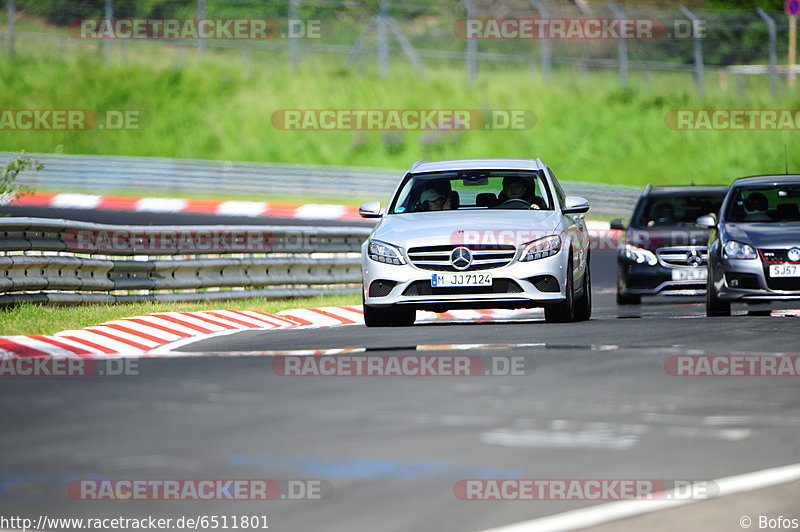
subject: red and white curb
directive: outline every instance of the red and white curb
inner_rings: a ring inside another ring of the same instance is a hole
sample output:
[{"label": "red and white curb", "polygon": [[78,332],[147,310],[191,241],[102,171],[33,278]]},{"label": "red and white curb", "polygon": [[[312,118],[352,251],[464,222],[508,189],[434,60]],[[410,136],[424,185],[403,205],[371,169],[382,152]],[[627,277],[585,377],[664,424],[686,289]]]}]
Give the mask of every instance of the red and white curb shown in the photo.
[{"label": "red and white curb", "polygon": [[333,220],[360,220],[357,207],[344,205],[326,204],[297,204],[247,201],[227,201],[196,199],[114,196],[68,193],[34,193],[11,200],[7,205],[18,206],[42,206],[55,208],[115,210],[133,212],[168,213],[191,213],[215,215],[292,218],[304,220],[314,219]]},{"label": "red and white curb", "polygon": [[[360,305],[287,310],[272,314],[258,311],[219,310],[196,312],[167,312],[119,319],[80,329],[63,331],[50,335],[30,335],[0,336],[0,357],[72,357],[95,358],[123,356],[149,356],[170,355],[172,349],[212,337],[248,330],[276,330],[318,328],[363,324],[363,313]],[[418,322],[456,322],[478,320],[502,321],[540,318],[544,315],[540,309],[522,311],[493,309],[495,310],[456,310],[444,313],[418,312]]]}]

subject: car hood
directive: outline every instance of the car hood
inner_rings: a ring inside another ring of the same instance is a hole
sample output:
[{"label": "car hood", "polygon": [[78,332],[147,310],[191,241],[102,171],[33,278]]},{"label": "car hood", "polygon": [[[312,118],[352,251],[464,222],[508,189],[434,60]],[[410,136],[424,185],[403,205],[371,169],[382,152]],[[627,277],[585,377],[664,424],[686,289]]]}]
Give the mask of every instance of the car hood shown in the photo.
[{"label": "car hood", "polygon": [[788,222],[786,223],[724,223],[724,231],[727,236],[726,240],[735,240],[750,244],[757,248],[783,248],[800,247],[800,222]]},{"label": "car hood", "polygon": [[559,232],[561,216],[555,211],[518,210],[496,211],[475,210],[477,211],[451,211],[416,213],[391,215],[384,219],[374,232],[372,238],[407,247],[454,244],[494,244],[499,243],[516,245]]},{"label": "car hood", "polygon": [[707,246],[709,237],[709,230],[697,228],[693,226],[662,226],[662,227],[630,229],[627,234],[627,243],[653,251],[663,247],[696,246]]}]

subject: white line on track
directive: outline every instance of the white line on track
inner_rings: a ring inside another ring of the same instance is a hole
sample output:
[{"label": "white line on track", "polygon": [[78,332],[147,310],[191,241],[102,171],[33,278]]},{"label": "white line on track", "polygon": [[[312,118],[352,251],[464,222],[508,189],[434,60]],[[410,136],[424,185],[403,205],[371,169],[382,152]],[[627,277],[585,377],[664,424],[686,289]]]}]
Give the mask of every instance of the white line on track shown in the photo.
[{"label": "white line on track", "polygon": [[[575,530],[692,503],[704,502],[700,500],[660,500],[645,501],[637,500],[621,501],[598,505],[486,530],[481,532],[550,532]],[[726,477],[713,481],[719,488],[719,497],[773,486],[800,480],[800,463],[743,474]],[[673,491],[668,491],[665,499],[670,499]]]}]

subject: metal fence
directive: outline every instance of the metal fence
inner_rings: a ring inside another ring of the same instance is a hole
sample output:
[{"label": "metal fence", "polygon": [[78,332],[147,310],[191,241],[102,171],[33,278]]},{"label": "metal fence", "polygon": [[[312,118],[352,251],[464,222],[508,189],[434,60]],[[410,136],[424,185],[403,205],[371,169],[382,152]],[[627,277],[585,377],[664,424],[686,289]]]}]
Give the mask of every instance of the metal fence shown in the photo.
[{"label": "metal fence", "polygon": [[370,230],[364,227],[213,226],[172,227],[168,226],[118,226],[50,219],[26,218],[0,218],[0,306],[10,306],[25,302],[75,304],[92,302],[175,301],[225,300],[258,297],[276,298],[357,292],[361,280],[359,251]]},{"label": "metal fence", "polygon": [[[101,9],[98,2],[75,1],[70,15],[59,13],[63,25],[80,17],[99,17],[270,18],[280,25],[281,34],[270,40],[203,39],[159,40],[82,40],[71,37],[67,31],[33,33],[14,30],[15,10],[52,17],[47,3],[30,0],[5,0],[8,24],[2,36],[7,53],[51,43],[50,55],[64,53],[75,47],[103,54],[107,61],[154,61],[152,55],[136,53],[148,46],[155,46],[178,65],[208,53],[235,54],[251,68],[274,68],[277,64],[296,66],[317,60],[358,67],[359,72],[371,72],[381,75],[400,65],[415,70],[420,77],[443,64],[462,68],[468,80],[472,81],[482,71],[491,72],[503,68],[524,69],[545,79],[558,69],[586,73],[595,70],[616,70],[622,87],[632,82],[632,71],[642,72],[647,83],[653,71],[686,72],[685,78],[702,96],[709,73],[720,73],[720,83],[725,83],[728,66],[760,64],[770,76],[773,95],[784,85],[777,66],[784,63],[788,46],[788,19],[782,12],[758,10],[712,11],[682,6],[618,5],[612,2],[562,2],[535,0],[509,0],[502,2],[437,0],[421,3],[392,0],[289,0],[270,2],[255,0],[165,0],[147,5],[107,0]],[[611,39],[465,38],[455,28],[465,19],[629,19],[654,21],[664,34],[656,38]]]},{"label": "metal fence", "polygon": [[[40,172],[24,171],[18,177],[17,183],[34,189],[38,188],[99,193],[123,189],[146,191],[149,195],[160,192],[183,193],[206,191],[210,194],[223,193],[239,193],[268,198],[275,195],[326,195],[344,197],[361,197],[387,200],[403,175],[404,171],[371,168],[253,163],[137,157],[87,156],[47,154],[29,154],[45,166]],[[641,192],[640,187],[609,185],[563,181],[563,185],[567,193],[586,197],[591,203],[591,216],[626,216],[631,212]],[[0,152],[0,162],[20,155],[8,152]]]}]

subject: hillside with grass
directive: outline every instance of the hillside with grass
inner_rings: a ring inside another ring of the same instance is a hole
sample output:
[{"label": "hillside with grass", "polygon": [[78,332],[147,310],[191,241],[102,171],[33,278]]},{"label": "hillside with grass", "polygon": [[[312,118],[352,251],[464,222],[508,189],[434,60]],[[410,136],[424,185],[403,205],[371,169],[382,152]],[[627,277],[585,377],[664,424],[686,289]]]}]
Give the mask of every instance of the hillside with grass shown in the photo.
[{"label": "hillside with grass", "polygon": [[[696,99],[690,73],[655,73],[649,78],[632,71],[630,88],[621,89],[615,71],[597,71],[584,75],[572,70],[557,70],[546,83],[525,68],[482,69],[474,85],[466,83],[463,70],[452,64],[430,69],[424,79],[400,62],[382,79],[370,66],[345,68],[344,57],[334,55],[325,61],[308,55],[297,70],[290,70],[284,57],[259,56],[246,63],[238,54],[210,51],[203,57],[185,56],[175,48],[159,43],[133,48],[106,65],[99,43],[82,44],[63,53],[23,46],[14,60],[0,59],[0,109],[56,109],[135,110],[141,113],[140,129],[116,131],[1,131],[0,150],[54,153],[149,156],[309,164],[323,164],[405,168],[416,160],[473,157],[542,157],[562,179],[631,185],[679,183],[726,183],[742,175],[784,171],[784,145],[788,146],[790,170],[800,171],[799,133],[795,131],[675,131],[665,125],[665,116],[670,110],[708,108],[756,109],[800,109],[800,95],[784,89],[778,101],[771,100],[767,79],[750,79],[743,98],[733,82],[721,86],[718,75],[708,73],[706,101]],[[271,121],[273,114],[284,109],[522,109],[534,112],[536,123],[524,130],[483,131],[289,131],[276,128]]]}]

